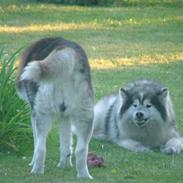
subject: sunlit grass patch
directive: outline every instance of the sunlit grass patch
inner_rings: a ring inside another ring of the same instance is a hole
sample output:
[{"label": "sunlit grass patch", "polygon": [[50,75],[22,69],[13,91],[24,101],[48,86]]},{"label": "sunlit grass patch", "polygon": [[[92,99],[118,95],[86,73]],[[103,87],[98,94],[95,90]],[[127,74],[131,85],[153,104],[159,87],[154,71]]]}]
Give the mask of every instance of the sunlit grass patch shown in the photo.
[{"label": "sunlit grass patch", "polygon": [[162,55],[158,54],[153,56],[149,55],[145,55],[137,57],[123,58],[105,59],[91,59],[91,67],[94,69],[113,69],[121,67],[125,67],[138,66],[142,65],[143,66],[155,64],[167,64],[179,61],[182,62],[183,62],[183,52],[175,54],[173,54]]},{"label": "sunlit grass patch", "polygon": [[161,25],[166,24],[170,22],[173,23],[173,22],[177,22],[181,23],[183,20],[183,16],[179,15],[181,16],[173,17],[170,15],[170,17],[162,17],[156,18],[158,17],[146,18],[134,18],[130,17],[126,19],[122,20],[117,20],[109,18],[105,21],[102,23],[108,25],[108,26],[112,26],[120,28],[120,27],[125,26],[137,26],[154,25]]},{"label": "sunlit grass patch", "polygon": [[8,25],[2,26],[0,28],[0,33],[15,33],[38,32],[58,31],[74,30],[85,29],[95,29],[93,30],[100,28],[100,26],[95,24],[85,24],[65,23],[61,23],[57,24],[42,24],[44,25],[38,24],[39,25],[33,24],[29,26],[6,26]]}]

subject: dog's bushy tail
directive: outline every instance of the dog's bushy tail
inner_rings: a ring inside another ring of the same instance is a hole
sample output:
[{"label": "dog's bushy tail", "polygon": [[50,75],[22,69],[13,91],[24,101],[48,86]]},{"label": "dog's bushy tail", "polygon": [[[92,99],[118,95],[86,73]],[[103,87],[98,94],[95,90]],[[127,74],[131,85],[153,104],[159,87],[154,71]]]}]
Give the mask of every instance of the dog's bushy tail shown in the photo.
[{"label": "dog's bushy tail", "polygon": [[23,72],[20,77],[20,80],[28,80],[33,81],[37,83],[46,82],[53,82],[53,81],[58,79],[60,80],[62,76],[64,76],[68,75],[72,73],[75,66],[75,62],[77,61],[77,55],[75,51],[72,48],[66,47],[65,48],[52,51],[44,60],[38,61],[32,61],[25,67]]}]

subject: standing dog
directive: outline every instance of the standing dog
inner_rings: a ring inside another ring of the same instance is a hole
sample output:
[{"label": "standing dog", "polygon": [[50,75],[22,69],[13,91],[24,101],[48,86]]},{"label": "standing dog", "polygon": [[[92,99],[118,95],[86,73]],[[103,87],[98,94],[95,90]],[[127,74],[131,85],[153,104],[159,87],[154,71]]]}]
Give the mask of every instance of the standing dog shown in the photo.
[{"label": "standing dog", "polygon": [[44,165],[46,153],[46,138],[53,121],[56,120],[61,121],[60,126],[60,152],[60,161],[58,166],[65,167],[69,167],[72,165],[71,160],[71,156],[72,152],[71,147],[72,140],[71,125],[74,126],[77,139],[77,143],[75,152],[76,158],[77,177],[85,177],[92,178],[88,172],[87,161],[88,145],[91,137],[93,125],[93,92],[90,74],[90,69],[87,57],[83,49],[78,44],[61,38],[46,38],[34,43],[31,47],[27,49],[23,55],[19,69],[16,85],[18,94],[21,98],[29,103],[31,108],[31,116],[34,139],[34,154],[31,164],[33,167],[31,173],[44,173]]},{"label": "standing dog", "polygon": [[161,151],[167,154],[180,153],[183,148],[183,140],[180,136],[176,129],[175,124],[175,116],[173,108],[168,89],[163,87],[156,83],[152,81],[146,80],[138,80],[138,81],[131,83],[124,87],[119,90],[119,94],[109,96],[102,99],[97,103],[94,109],[94,132],[93,136],[96,138],[107,139],[129,150],[137,152],[147,152],[152,150],[150,148],[159,147]]}]

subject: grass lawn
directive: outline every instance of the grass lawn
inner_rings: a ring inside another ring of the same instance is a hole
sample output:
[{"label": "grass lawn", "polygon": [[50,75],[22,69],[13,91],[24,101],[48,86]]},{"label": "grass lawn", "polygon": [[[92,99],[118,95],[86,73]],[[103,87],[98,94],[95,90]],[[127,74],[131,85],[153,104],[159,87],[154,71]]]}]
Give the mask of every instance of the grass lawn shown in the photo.
[{"label": "grass lawn", "polygon": [[[9,54],[21,47],[26,46],[32,42],[41,38],[51,36],[61,36],[75,41],[82,45],[88,55],[92,69],[92,78],[96,97],[96,101],[103,96],[117,90],[122,85],[133,80],[143,78],[158,80],[170,89],[177,116],[177,126],[181,134],[183,134],[183,97],[182,93],[183,89],[183,12],[181,6],[168,7],[159,5],[155,6],[119,7],[83,7],[33,3],[31,4],[21,3],[11,0],[0,0],[0,49],[3,48]],[[59,155],[58,150],[58,134],[55,126],[49,136],[48,141],[47,156],[44,176],[37,176],[29,174],[31,169],[28,165],[32,155],[32,147],[28,148],[23,157],[12,154],[8,154],[0,153],[0,183],[70,183],[77,182],[85,183],[89,182],[98,183],[102,182],[113,183],[182,183],[183,177],[183,153],[176,156],[169,156],[161,154],[158,150],[149,154],[130,152],[108,142],[96,140],[92,140],[90,144],[90,151],[96,153],[104,158],[106,163],[106,168],[91,168],[90,172],[95,179],[91,181],[87,180],[76,179],[75,164],[72,169],[66,170],[61,170],[56,167]]]}]

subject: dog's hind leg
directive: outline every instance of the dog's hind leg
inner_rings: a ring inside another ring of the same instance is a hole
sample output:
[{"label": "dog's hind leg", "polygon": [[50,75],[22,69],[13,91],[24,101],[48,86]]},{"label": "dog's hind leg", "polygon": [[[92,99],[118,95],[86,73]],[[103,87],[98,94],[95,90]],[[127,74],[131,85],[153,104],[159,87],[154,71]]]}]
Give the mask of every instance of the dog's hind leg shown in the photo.
[{"label": "dog's hind leg", "polygon": [[72,166],[71,157],[72,159],[72,139],[71,124],[68,118],[64,118],[60,124],[60,161],[57,166],[63,168],[68,168]]},{"label": "dog's hind leg", "polygon": [[36,125],[36,121],[35,114],[36,113],[32,112],[31,119],[33,132],[34,144],[34,151],[32,159],[30,163],[29,162],[29,166],[33,166],[34,162],[35,155],[35,151],[37,139]]},{"label": "dog's hind leg", "polygon": [[93,119],[84,121],[82,118],[80,121],[75,121],[73,125],[74,125],[75,129],[75,131],[77,138],[77,143],[75,152],[76,158],[76,162],[77,176],[82,178],[88,178],[92,179],[92,177],[89,173],[87,165],[87,161],[88,147],[92,132],[92,120]]},{"label": "dog's hind leg", "polygon": [[39,114],[35,116],[35,130],[34,128],[36,135],[36,142],[34,151],[33,162],[33,167],[31,173],[43,174],[44,172],[44,166],[46,154],[46,140],[50,127],[51,129],[52,118],[48,115],[45,114],[41,115]]}]

